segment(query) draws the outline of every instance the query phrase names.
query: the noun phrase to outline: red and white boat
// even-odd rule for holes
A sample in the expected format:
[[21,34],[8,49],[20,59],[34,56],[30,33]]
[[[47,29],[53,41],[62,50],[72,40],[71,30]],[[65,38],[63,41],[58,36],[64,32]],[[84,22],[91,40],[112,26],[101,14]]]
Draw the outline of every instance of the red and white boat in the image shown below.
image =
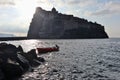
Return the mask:
[[50,52],[59,51],[59,46],[57,44],[55,47],[51,47],[43,48],[37,48],[38,53],[45,53]]

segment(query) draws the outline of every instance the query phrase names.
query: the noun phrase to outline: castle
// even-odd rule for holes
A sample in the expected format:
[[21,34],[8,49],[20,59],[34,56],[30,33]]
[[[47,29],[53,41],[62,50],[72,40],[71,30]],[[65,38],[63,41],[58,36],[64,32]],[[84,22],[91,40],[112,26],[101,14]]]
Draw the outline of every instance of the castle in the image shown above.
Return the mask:
[[72,16],[74,15],[69,15],[58,13],[58,11],[54,8],[53,7],[51,11],[48,11],[44,10],[40,7],[37,7],[31,23],[30,24],[30,25],[27,37],[29,38],[38,39],[77,39],[94,38],[108,38],[108,36],[104,29],[104,26],[101,25],[97,23],[89,22],[87,20],[80,18]]

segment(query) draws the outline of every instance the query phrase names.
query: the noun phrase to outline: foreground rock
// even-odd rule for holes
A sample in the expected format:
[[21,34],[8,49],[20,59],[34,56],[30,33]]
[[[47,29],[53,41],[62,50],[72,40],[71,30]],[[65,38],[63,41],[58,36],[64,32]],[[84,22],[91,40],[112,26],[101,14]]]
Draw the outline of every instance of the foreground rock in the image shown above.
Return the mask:
[[56,39],[73,39],[90,38],[108,38],[108,36],[106,32],[105,31],[104,26],[102,26],[102,25],[95,22],[94,23],[90,21],[88,21],[85,19],[72,16],[74,15],[69,15],[58,13],[54,7],[52,10],[53,11],[46,11],[39,7],[36,10],[29,28],[28,35],[27,37],[30,38],[40,39],[41,38],[54,39],[58,38]]
[[41,62],[44,62],[45,61],[44,58],[38,57],[37,56],[35,49],[31,50],[28,52],[27,53],[23,52],[23,50],[21,46],[19,46],[17,47],[11,44],[4,43],[0,43],[0,80],[13,80],[19,77],[27,71],[30,70],[32,70],[32,66],[33,67],[37,66],[41,64]]
[[40,57],[37,57],[36,52],[36,51],[37,50],[33,49],[31,50],[26,53],[22,52],[18,53],[19,54],[26,58],[29,62],[29,65],[33,67],[37,66],[41,64],[41,62],[44,62],[45,61],[44,58]]

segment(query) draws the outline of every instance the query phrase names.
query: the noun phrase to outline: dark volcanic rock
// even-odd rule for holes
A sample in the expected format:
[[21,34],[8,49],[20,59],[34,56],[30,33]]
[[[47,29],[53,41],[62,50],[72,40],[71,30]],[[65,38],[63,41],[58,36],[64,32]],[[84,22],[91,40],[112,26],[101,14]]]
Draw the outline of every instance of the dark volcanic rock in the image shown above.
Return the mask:
[[95,22],[96,23],[90,22],[89,22],[86,20],[81,18],[75,17],[72,15],[67,15],[59,13],[58,12],[54,7],[52,10],[53,11],[46,11],[39,7],[37,8],[31,23],[29,28],[28,35],[27,37],[30,38],[39,38],[37,39],[41,38],[56,39],[56,38],[61,39],[59,38],[71,39],[69,38],[73,39],[80,38],[78,39],[85,38],[108,38],[108,36],[104,29],[104,26],[101,25]]
[[26,53],[23,52],[17,53],[23,56],[24,58],[28,60],[30,65],[33,66],[37,66],[41,64],[41,62],[45,62],[44,58],[40,57],[37,57],[37,54],[35,49],[33,49],[31,50]]
[[0,43],[0,80],[15,80],[13,79],[17,80],[15,79],[18,78],[27,71],[32,70],[32,67],[35,67],[40,65],[42,61],[43,62],[45,61],[44,58],[38,57],[37,56],[36,51],[37,50],[33,49],[26,53],[24,52],[22,46],[18,45],[20,46],[17,47],[11,44],[4,43]]
[[13,64],[9,63],[4,63],[1,67],[2,71],[4,74],[6,79],[9,80],[13,80],[13,78],[18,77],[20,77],[23,73],[23,72],[22,68],[18,65]]

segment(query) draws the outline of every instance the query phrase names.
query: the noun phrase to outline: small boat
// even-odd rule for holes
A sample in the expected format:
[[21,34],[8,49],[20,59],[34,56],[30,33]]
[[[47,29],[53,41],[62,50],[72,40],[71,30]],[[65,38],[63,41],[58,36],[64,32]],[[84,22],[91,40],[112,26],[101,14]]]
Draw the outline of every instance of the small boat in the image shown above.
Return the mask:
[[55,47],[51,47],[43,48],[37,48],[38,53],[45,53],[50,52],[59,51],[59,46],[57,44]]

